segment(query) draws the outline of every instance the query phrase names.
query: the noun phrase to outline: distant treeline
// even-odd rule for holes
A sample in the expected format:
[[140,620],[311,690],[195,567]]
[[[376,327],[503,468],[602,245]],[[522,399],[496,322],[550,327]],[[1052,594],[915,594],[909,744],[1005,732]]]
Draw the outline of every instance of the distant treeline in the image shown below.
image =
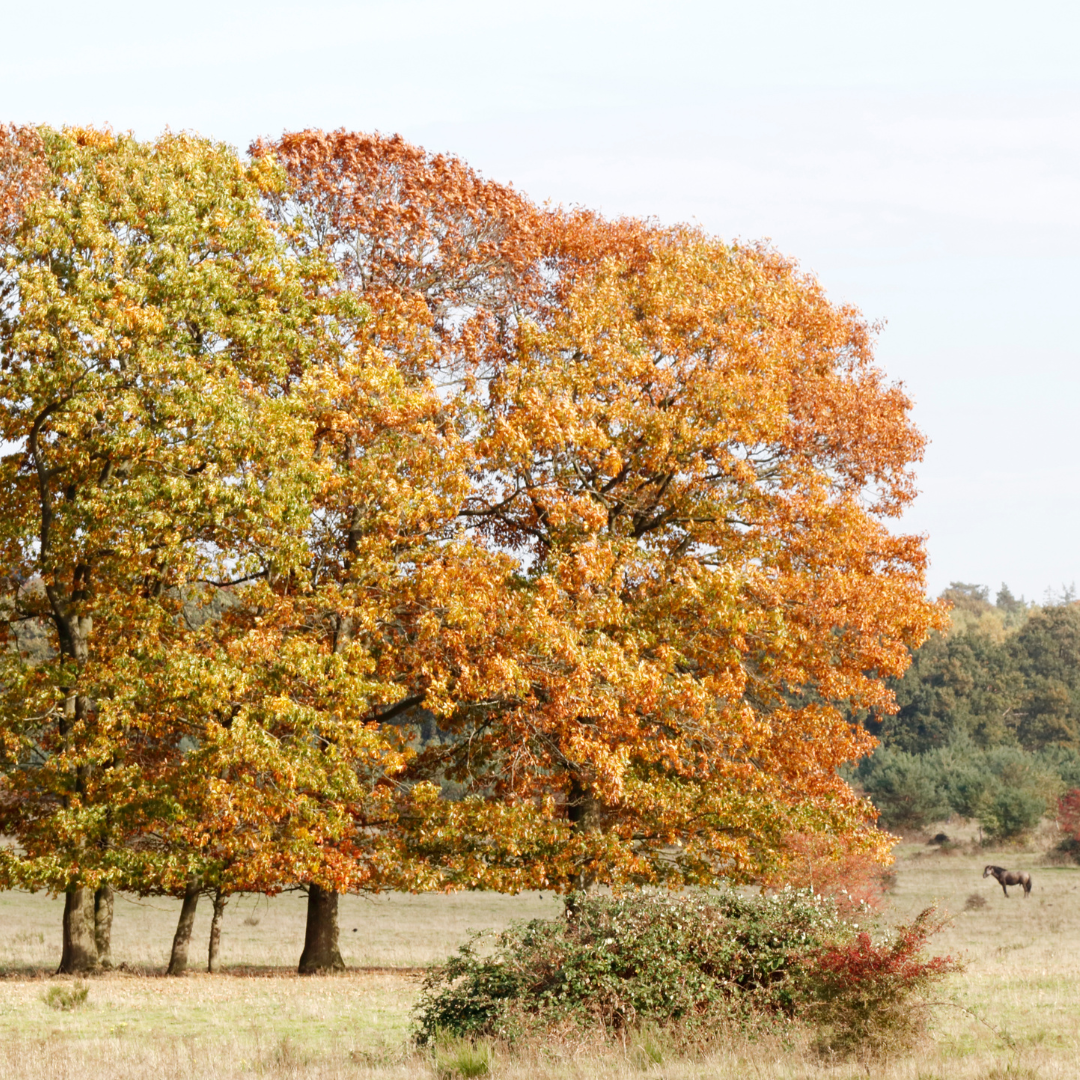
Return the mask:
[[1024,833],[1056,806],[1059,795],[1080,785],[1080,606],[1071,587],[1040,606],[1018,599],[1003,584],[993,604],[985,587],[954,582],[942,595],[954,606],[948,632],[934,635],[914,655],[910,670],[894,684],[899,710],[894,716],[866,716],[861,722],[881,740],[881,747],[855,771],[854,777],[881,812],[881,823],[887,827],[916,829],[954,814],[979,821],[988,835],[1003,839]]

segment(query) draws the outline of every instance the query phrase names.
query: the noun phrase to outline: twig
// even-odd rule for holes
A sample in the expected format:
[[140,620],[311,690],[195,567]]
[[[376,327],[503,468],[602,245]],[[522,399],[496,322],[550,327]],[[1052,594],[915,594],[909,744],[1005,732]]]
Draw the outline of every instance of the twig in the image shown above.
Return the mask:
[[966,1006],[953,1001],[935,1001],[926,1003],[927,1006],[946,1006],[958,1009],[987,1028],[1010,1049],[1016,1049],[1016,1042],[1007,1032],[1000,1030]]

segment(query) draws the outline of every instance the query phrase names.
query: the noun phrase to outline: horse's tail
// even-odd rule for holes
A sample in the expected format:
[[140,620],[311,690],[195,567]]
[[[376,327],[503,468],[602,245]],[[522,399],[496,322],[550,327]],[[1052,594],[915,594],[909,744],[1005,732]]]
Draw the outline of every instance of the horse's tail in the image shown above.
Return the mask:
[[1025,875],[1024,885],[1024,889],[1025,897],[1031,892],[1032,886],[1032,881],[1030,875]]

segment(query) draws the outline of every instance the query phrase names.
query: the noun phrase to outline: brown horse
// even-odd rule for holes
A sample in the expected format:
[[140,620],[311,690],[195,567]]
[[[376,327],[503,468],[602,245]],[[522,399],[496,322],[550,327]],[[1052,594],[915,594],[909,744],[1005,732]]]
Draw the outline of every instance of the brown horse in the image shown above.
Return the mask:
[[984,870],[983,877],[993,876],[1001,885],[1005,896],[1008,898],[1007,885],[1019,885],[1023,887],[1025,900],[1032,889],[1031,875],[1024,871],[1015,872],[1006,870],[998,866],[987,865]]

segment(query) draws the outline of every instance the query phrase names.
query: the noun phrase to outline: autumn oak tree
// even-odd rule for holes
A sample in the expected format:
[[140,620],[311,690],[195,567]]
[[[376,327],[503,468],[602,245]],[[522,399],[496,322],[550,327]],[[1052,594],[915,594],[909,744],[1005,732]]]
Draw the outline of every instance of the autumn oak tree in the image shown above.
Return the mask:
[[[403,858],[420,854],[458,885],[569,887],[594,881],[709,880],[719,873],[749,878],[785,855],[784,833],[833,832],[881,852],[870,809],[837,777],[837,766],[868,751],[871,740],[844,720],[846,708],[892,708],[883,678],[898,673],[939,616],[923,595],[921,542],[886,529],[914,495],[910,470],[923,448],[905,397],[873,364],[869,329],[854,310],[832,306],[817,283],[769,250],[726,246],[696,231],[532,209],[512,191],[482,181],[456,163],[380,137],[306,131],[254,149],[280,160],[290,180],[277,212],[339,267],[339,282],[373,305],[371,346],[392,355],[411,384],[439,388],[433,422],[468,467],[469,491],[447,514],[431,563],[414,565],[390,622],[371,626],[368,649],[389,659],[410,700],[423,701],[450,736],[409,763],[415,812],[402,814]],[[460,802],[435,798],[432,781],[450,778],[470,794]]]
[[51,628],[52,659],[30,665],[8,647],[1,653],[4,775],[0,829],[20,842],[19,856],[5,848],[3,871],[8,882],[66,892],[63,971],[95,967],[94,892],[112,882],[131,885],[140,853],[125,841],[125,814],[156,770],[179,760],[193,718],[157,710],[155,698],[179,700],[185,691],[161,686],[163,677],[182,668],[186,634],[178,615],[182,590],[200,582],[286,574],[302,552],[315,471],[305,465],[311,429],[285,392],[304,360],[308,304],[299,269],[259,210],[260,186],[227,148],[186,136],[166,136],[151,145],[97,130],[41,131],[9,136],[6,169],[5,191],[14,193],[3,213],[0,432],[5,449],[0,475],[5,511],[0,527],[7,633],[35,620]]
[[[544,254],[546,290],[518,317],[513,348],[483,362],[475,404],[478,483],[460,512],[470,529],[517,556],[521,586],[533,599],[531,626],[549,628],[528,650],[529,693],[504,704],[497,720],[437,753],[461,782],[500,793],[501,804],[547,806],[553,823],[563,819],[553,884],[754,877],[785,856],[785,833],[830,833],[880,851],[883,839],[867,827],[874,816],[837,775],[838,765],[868,751],[872,742],[846,720],[845,708],[893,708],[882,678],[901,671],[938,616],[923,594],[921,542],[886,529],[914,494],[909,470],[923,443],[907,417],[909,402],[872,364],[869,330],[854,311],[830,305],[817,283],[771,252],[727,246],[690,230],[661,230],[635,222],[606,223],[580,215],[552,215]],[[517,854],[493,832],[476,830],[496,864]],[[468,802],[447,809],[448,822],[473,810]],[[537,864],[528,858],[521,866],[538,885]],[[454,838],[445,857],[459,861],[461,843]]]
[[[531,233],[520,224],[536,214],[527,201],[499,185],[484,182],[458,160],[430,155],[395,138],[303,133],[253,147],[255,157],[281,163],[288,183],[267,193],[270,213],[300,257],[324,257],[335,269],[333,280],[319,284],[323,301],[361,304],[361,317],[336,319],[337,348],[313,370],[302,391],[315,427],[316,456],[329,474],[312,507],[310,625],[330,654],[372,664],[370,707],[352,717],[380,731],[385,745],[411,758],[416,748],[415,711],[421,704],[449,715],[475,701],[506,693],[516,675],[492,643],[485,607],[501,608],[513,563],[504,554],[462,536],[457,514],[469,492],[472,450],[463,433],[460,392],[453,385],[462,368],[460,357],[499,333],[498,318],[513,294],[517,276],[531,265]],[[376,817],[372,837],[390,846],[379,862],[378,880],[403,888],[448,883],[412,856],[402,837],[402,820],[422,829],[429,772],[413,770],[396,778],[393,805]],[[346,878],[311,881],[308,905],[325,904],[330,927],[320,936],[331,941],[337,890]]]
[[[1,351],[4,619],[1,828],[20,843],[3,854],[4,882],[65,891],[65,971],[94,967],[93,896],[109,886],[184,895],[188,931],[199,892],[308,890],[308,929],[301,971],[340,967],[335,906],[341,891],[383,888],[578,888],[596,884],[778,879],[799,843],[883,854],[888,844],[837,769],[870,750],[872,739],[846,716],[895,708],[887,686],[941,616],[924,595],[922,540],[890,531],[914,493],[911,469],[923,450],[905,395],[874,366],[870,329],[855,310],[830,303],[818,282],[769,249],[726,244],[698,230],[537,207],[511,188],[484,180],[460,161],[379,136],[308,131],[253,145],[248,165],[225,148],[185,135],[146,144],[100,132],[8,129],[0,141]],[[45,624],[53,656],[32,663],[13,646]],[[182,617],[225,585],[229,599],[211,620]],[[187,963],[183,917],[170,970]]]

